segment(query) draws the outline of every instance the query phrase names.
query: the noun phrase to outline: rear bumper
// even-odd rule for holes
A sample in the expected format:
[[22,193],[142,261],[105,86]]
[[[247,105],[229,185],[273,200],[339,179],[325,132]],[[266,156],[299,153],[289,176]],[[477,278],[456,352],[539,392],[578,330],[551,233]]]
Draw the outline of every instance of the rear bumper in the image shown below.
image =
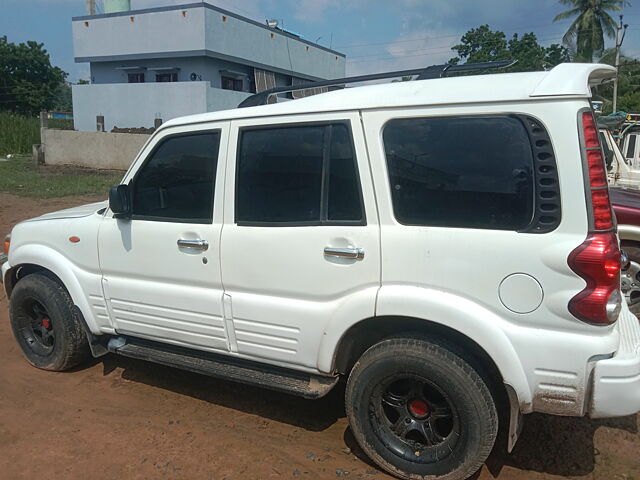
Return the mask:
[[589,410],[590,417],[597,418],[624,416],[634,414],[640,411],[640,321],[625,307],[619,319],[620,346],[614,356],[608,359],[597,361],[593,370],[591,404]]

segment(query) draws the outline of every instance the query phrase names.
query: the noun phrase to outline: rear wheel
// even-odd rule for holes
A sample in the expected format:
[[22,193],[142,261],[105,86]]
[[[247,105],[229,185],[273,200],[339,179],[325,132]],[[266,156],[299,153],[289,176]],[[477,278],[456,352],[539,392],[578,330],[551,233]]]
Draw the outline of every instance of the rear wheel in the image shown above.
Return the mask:
[[19,281],[13,290],[10,301],[10,314],[12,331],[26,358],[33,365],[44,370],[60,371],[69,369],[81,363],[90,356],[89,346],[80,320],[74,309],[74,305],[68,293],[56,280],[41,274],[32,274]]
[[365,352],[354,367],[349,377],[346,394],[346,410],[355,438],[372,460],[388,472],[405,479],[420,479],[435,478],[451,480],[466,479],[480,468],[492,449],[498,430],[498,416],[492,395],[479,374],[455,349],[438,340],[409,336],[402,338],[393,338],[378,343]]
[[622,242],[622,247],[629,259],[629,266],[621,272],[621,288],[631,312],[637,315],[640,314],[640,248],[637,243]]

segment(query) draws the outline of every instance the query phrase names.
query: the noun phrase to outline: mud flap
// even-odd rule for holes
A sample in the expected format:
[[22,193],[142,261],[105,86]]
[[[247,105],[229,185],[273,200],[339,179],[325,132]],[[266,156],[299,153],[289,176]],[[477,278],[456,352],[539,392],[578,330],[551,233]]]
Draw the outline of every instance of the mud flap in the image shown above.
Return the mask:
[[87,324],[82,313],[78,307],[74,305],[74,310],[76,314],[81,321],[82,326],[87,338],[92,356],[96,358],[100,357],[109,353],[108,349],[106,347],[106,343],[109,338],[103,335],[99,336],[92,333]]
[[523,416],[520,410],[518,399],[515,391],[509,384],[505,384],[509,399],[510,410],[510,414],[508,438],[508,442],[507,449],[508,453],[511,453],[521,433],[523,425]]

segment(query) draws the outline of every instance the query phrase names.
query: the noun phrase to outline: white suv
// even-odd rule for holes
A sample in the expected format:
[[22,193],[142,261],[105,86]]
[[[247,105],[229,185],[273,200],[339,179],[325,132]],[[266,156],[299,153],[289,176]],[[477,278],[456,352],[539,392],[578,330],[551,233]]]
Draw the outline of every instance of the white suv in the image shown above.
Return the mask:
[[629,415],[640,410],[640,324],[623,303],[620,291],[620,251],[610,204],[601,146],[590,106],[590,85],[612,78],[616,71],[606,65],[563,64],[548,72],[484,75],[402,82],[343,89],[294,101],[179,118],[163,125],[146,144],[119,186],[111,190],[110,201],[49,214],[18,224],[6,242],[2,278],[9,298],[13,332],[30,364],[55,372],[73,367],[89,356],[112,352],[313,398],[324,396],[342,378],[346,379],[346,409],[353,433],[364,451],[383,469],[402,478],[464,479],[480,468],[492,448],[500,425],[509,433],[509,449],[516,441],[523,414],[537,412],[573,416],[603,417]]

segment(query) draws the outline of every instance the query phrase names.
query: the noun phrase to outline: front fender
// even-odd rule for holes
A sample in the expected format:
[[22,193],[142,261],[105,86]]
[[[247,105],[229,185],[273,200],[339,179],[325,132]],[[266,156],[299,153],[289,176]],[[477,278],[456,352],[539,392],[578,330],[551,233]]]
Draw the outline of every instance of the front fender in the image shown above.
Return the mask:
[[80,310],[91,332],[95,334],[101,334],[100,328],[88,300],[90,296],[102,298],[100,285],[101,275],[97,272],[90,272],[82,270],[72,263],[63,255],[49,247],[37,244],[24,244],[10,251],[10,268],[6,273],[6,279],[10,278],[11,274],[23,265],[31,264],[41,267],[50,271],[60,279],[69,293],[74,303]]
[[[453,294],[420,287],[399,285],[381,287],[377,296],[376,316],[402,316],[430,321],[455,330],[473,340],[491,357],[498,368],[506,384],[510,385],[516,393],[522,412],[531,411],[532,394],[521,362],[511,342],[505,332],[508,322],[481,306],[469,300]],[[318,367],[321,371],[330,372],[336,349],[345,333],[360,320],[349,322],[343,322],[326,331],[320,347]]]

